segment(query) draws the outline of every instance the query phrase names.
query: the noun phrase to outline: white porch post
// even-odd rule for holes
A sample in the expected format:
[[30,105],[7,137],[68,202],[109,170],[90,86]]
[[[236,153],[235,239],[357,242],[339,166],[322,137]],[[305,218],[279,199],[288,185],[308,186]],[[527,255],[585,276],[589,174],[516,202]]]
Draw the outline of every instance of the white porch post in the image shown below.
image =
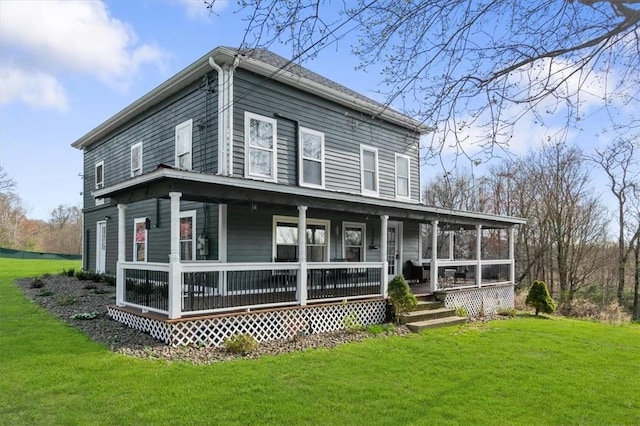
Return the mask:
[[307,305],[307,270],[306,247],[306,216],[307,206],[298,206],[299,213],[298,222],[298,261],[300,262],[300,266],[297,285],[298,284],[297,294],[298,298],[298,303],[302,306]]
[[126,246],[125,242],[126,234],[126,210],[127,206],[123,204],[117,204],[118,214],[118,252],[116,274],[116,306],[125,306],[125,282],[124,271],[122,263],[126,260],[125,254]]
[[515,227],[511,226],[509,229],[509,248],[510,270],[510,279],[511,283],[515,285]]
[[[218,225],[218,260],[223,263],[228,263],[227,252],[227,220],[228,208],[227,204],[219,204]],[[227,270],[219,271],[219,287],[220,295],[227,295]]]
[[388,294],[388,282],[389,278],[388,273],[389,273],[388,262],[388,243],[387,239],[388,229],[388,222],[389,216],[387,215],[380,216],[381,220],[380,246],[381,258],[383,264],[381,277],[382,279],[381,288],[381,292],[382,296],[386,298]]
[[180,259],[180,247],[179,243],[180,233],[180,200],[182,193],[178,192],[169,192],[171,202],[170,235],[169,275],[168,304],[168,317],[171,319],[180,318],[182,306],[182,273]]
[[476,282],[476,286],[479,287],[481,286],[482,278],[482,252],[481,254],[482,248],[482,225],[478,224],[476,227],[476,255],[477,261]]
[[432,232],[431,239],[432,253],[430,269],[430,290],[433,292],[437,291],[439,286],[438,285],[438,220],[432,220],[431,224]]

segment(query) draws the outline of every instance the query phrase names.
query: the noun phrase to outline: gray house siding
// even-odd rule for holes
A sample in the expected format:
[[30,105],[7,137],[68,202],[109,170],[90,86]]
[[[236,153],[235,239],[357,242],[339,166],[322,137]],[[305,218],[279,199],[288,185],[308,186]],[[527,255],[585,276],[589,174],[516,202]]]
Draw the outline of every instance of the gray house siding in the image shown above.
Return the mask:
[[[148,231],[147,261],[167,263],[170,252],[170,201],[162,199],[138,202],[127,205],[125,229],[125,260],[129,261],[133,260],[133,245],[134,219],[139,218],[150,218],[151,227]],[[106,220],[107,231],[106,248],[106,273],[115,274],[117,258],[118,234],[118,209],[114,206],[108,206],[103,208],[85,213],[84,237],[85,241],[83,268],[90,270],[96,270],[96,262],[97,222]],[[218,259],[218,205],[195,202],[181,202],[181,211],[196,210],[196,228],[193,234],[197,237],[202,234],[209,239],[209,254],[206,259]],[[206,258],[196,251],[196,260],[202,260]]]
[[246,111],[273,118],[276,112],[289,119],[278,118],[277,122],[278,134],[278,171],[277,180],[280,184],[297,185],[296,165],[298,160],[295,125],[288,119],[297,120],[301,126],[325,133],[325,189],[361,194],[360,174],[360,143],[378,149],[380,197],[395,198],[395,153],[410,156],[411,182],[411,199],[419,202],[420,194],[419,169],[419,141],[417,135],[409,134],[408,130],[381,120],[364,116],[358,112],[274,81],[268,80],[242,69],[236,71],[234,82],[234,175],[244,177],[244,115]]

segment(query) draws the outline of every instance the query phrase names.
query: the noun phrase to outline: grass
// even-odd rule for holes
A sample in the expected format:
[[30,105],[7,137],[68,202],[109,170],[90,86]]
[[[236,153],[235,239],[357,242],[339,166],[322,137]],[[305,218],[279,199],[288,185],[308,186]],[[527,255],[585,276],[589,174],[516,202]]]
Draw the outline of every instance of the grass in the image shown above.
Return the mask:
[[254,360],[241,360],[204,366],[136,359],[114,354],[30,303],[11,282],[14,277],[60,271],[71,264],[55,261],[23,261],[0,259],[0,395],[0,425],[76,424],[80,425],[163,424],[455,424],[543,425],[552,424],[640,424],[640,325],[617,326],[558,318],[546,319],[520,316],[512,320],[429,331],[422,335],[376,339],[345,345],[332,350],[316,350]]

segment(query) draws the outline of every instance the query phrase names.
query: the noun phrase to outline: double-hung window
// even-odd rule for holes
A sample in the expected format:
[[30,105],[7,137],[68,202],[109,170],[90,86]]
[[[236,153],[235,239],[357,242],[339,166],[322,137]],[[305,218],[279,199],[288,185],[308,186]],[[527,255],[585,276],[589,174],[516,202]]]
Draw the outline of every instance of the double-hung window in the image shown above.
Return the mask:
[[271,118],[262,116],[245,111],[245,177],[275,182],[277,178],[277,121]]
[[379,196],[378,178],[378,149],[362,145],[361,145],[361,192],[365,195]]
[[300,171],[299,182],[300,186],[304,186],[324,188],[324,133],[304,128],[300,128],[300,152],[299,163],[301,166]]
[[180,169],[189,170],[192,168],[192,130],[193,120],[191,119],[180,124],[175,127],[175,166]]
[[135,218],[134,221],[134,231],[133,254],[133,261],[138,262],[147,262],[147,251],[148,233],[146,225],[146,218]]
[[142,142],[138,142],[131,147],[130,173],[131,177],[134,177],[142,174],[142,165],[143,147]]
[[347,262],[363,262],[365,259],[365,253],[364,246],[366,238],[366,229],[364,223],[349,223],[345,222],[343,225],[343,236],[344,240],[343,249],[343,256]]
[[195,253],[196,241],[195,237],[196,223],[196,210],[186,211],[180,212],[180,260],[196,260]]
[[396,197],[406,199],[410,198],[410,159],[407,155],[397,154],[395,156],[395,167],[396,189]]
[[[298,252],[298,219],[294,217],[290,217],[274,216],[274,256],[276,261],[296,261],[299,259]],[[328,257],[330,222],[326,220],[312,219],[307,219],[306,224],[306,252],[307,262],[325,262]]]
[[[101,161],[95,164],[95,188],[96,190],[104,188],[104,161]],[[104,198],[95,198],[95,205],[100,205],[104,204]]]

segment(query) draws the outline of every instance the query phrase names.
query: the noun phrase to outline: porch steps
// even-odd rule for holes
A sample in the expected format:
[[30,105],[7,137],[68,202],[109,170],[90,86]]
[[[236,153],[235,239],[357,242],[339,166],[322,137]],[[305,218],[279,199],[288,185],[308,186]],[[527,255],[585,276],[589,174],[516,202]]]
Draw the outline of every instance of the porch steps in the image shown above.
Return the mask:
[[444,308],[444,302],[433,300],[433,297],[426,296],[422,296],[418,298],[418,305],[414,311],[405,313],[400,315],[400,323],[404,324],[413,332],[419,332],[426,329],[447,326],[451,326],[466,323],[467,319],[456,315],[455,309]]

